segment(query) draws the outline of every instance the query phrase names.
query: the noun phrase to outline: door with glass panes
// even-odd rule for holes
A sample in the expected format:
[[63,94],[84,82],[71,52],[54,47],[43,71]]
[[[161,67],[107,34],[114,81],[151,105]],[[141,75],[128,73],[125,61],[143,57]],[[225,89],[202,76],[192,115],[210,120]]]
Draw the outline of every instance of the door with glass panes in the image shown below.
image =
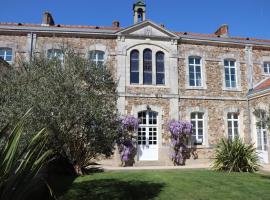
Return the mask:
[[259,121],[256,126],[257,138],[257,151],[259,155],[261,163],[268,163],[268,148],[267,130],[265,122],[261,121]]
[[149,161],[158,160],[158,114],[157,112],[149,111],[145,111],[138,113],[138,117],[140,120],[138,131],[137,145],[138,149],[138,160],[143,161]]

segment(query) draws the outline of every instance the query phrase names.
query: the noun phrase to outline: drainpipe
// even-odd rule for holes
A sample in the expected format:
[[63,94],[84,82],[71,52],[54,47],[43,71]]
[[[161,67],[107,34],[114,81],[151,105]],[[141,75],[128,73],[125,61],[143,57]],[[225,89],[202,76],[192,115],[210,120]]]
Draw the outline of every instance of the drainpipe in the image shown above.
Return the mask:
[[36,34],[33,34],[33,32],[31,32],[27,35],[28,39],[28,47],[29,59],[31,62],[33,55],[34,48],[36,41]]

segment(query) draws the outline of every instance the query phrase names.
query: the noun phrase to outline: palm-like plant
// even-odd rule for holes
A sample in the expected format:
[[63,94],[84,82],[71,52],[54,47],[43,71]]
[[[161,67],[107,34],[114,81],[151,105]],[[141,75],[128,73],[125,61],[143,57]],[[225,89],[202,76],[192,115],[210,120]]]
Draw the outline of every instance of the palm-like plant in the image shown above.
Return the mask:
[[260,166],[258,163],[259,163],[259,157],[253,144],[244,144],[242,140],[239,138],[235,138],[234,140],[228,139],[222,139],[220,143],[218,145],[215,151],[215,155],[213,165],[213,169],[216,170],[220,171],[237,172],[254,172],[258,170]]
[[[26,199],[32,189],[30,187],[33,182],[39,171],[48,158],[52,154],[52,150],[46,150],[45,146],[47,142],[47,134],[44,128],[33,136],[23,149],[21,151],[19,148],[20,143],[23,132],[23,127],[26,119],[29,114],[30,109],[20,120],[11,132],[5,142],[5,144],[0,147],[0,200],[21,200]],[[0,132],[0,140],[3,141],[7,131],[5,129]]]

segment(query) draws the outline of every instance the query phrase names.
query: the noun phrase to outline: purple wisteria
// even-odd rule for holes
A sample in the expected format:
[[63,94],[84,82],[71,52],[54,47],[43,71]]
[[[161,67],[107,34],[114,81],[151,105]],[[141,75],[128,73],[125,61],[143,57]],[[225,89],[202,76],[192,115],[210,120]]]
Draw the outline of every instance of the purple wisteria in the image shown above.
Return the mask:
[[187,144],[189,138],[192,133],[192,125],[190,122],[186,121],[179,121],[173,120],[168,123],[168,130],[170,131],[171,135],[171,144],[173,152],[172,151],[171,157],[174,164],[175,165],[184,165],[185,163],[186,158],[185,154],[187,149],[186,143]]
[[131,166],[135,163],[134,158],[136,154],[136,141],[135,134],[137,131],[139,124],[139,119],[136,118],[132,116],[124,116],[120,118],[121,129],[119,131],[118,147],[123,167],[124,166]]

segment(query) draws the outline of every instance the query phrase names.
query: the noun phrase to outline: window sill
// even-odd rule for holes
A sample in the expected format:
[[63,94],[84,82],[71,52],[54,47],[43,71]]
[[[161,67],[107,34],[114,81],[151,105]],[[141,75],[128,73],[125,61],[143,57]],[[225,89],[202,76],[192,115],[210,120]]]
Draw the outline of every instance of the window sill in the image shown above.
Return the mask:
[[240,88],[222,88],[223,91],[234,92],[242,92],[242,89]]
[[201,86],[186,86],[186,89],[191,90],[205,90],[208,88]]
[[160,88],[169,89],[169,87],[165,85],[148,85],[134,84],[130,84],[126,86],[130,87],[145,88]]

